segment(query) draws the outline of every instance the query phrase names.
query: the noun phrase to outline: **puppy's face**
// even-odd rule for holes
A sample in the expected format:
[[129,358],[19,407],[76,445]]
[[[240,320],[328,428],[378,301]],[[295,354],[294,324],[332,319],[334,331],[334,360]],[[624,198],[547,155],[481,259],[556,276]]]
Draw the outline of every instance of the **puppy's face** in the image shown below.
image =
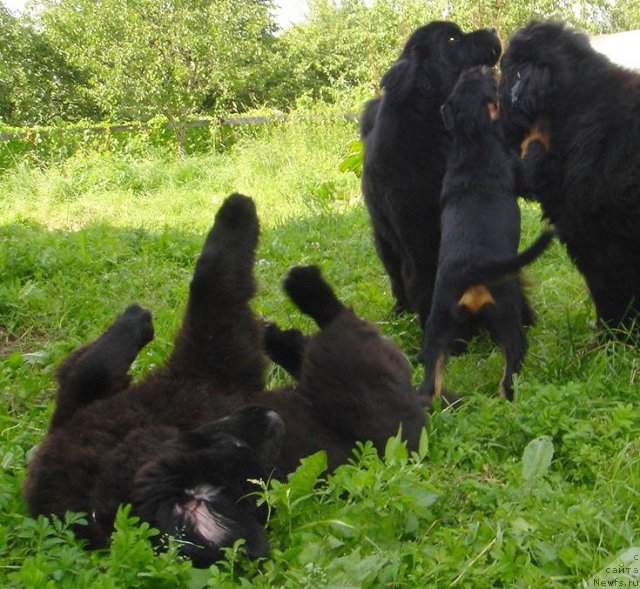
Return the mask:
[[580,63],[592,53],[587,38],[583,35],[566,28],[563,24],[554,22],[534,22],[515,33],[501,61],[501,78],[499,88],[499,98],[502,122],[507,140],[513,146],[520,144],[528,133],[533,123],[558,108],[558,104],[563,102],[570,107],[570,101],[562,98],[571,95],[576,75],[576,69],[580,67]]
[[464,72],[460,77],[451,94],[442,107],[443,120],[446,128],[455,132],[461,131],[467,135],[476,132],[488,132],[498,116],[496,77],[490,68],[473,68]]
[[222,556],[221,548],[232,545],[237,539],[243,538],[249,557],[265,556],[269,550],[263,526],[266,522],[266,510],[258,508],[251,494],[257,488],[249,481],[267,476],[279,453],[284,428],[282,420],[278,414],[263,407],[249,406],[234,413],[228,418],[203,425],[163,444],[154,457],[138,469],[134,479],[132,500],[136,514],[164,533],[178,538],[181,543],[181,552],[200,567],[207,567]]
[[478,65],[494,66],[500,56],[501,46],[497,33],[492,29],[483,29],[465,34],[455,23],[436,21],[418,29],[413,33],[406,44],[400,57],[383,78],[381,84],[386,91],[402,99],[409,99],[417,93],[430,96],[441,104],[451,91],[459,75],[464,69]]

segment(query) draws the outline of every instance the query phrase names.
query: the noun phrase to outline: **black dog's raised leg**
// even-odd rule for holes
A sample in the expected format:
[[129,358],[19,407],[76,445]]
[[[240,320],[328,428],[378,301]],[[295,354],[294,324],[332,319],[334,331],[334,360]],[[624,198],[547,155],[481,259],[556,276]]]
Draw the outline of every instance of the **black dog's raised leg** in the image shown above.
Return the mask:
[[296,329],[281,330],[275,323],[269,323],[266,327],[264,337],[264,343],[265,351],[271,360],[282,367],[295,378],[299,379],[307,341],[307,339],[302,332]]
[[325,282],[317,266],[299,266],[291,269],[284,282],[285,291],[300,310],[311,317],[322,328],[326,326],[332,321],[346,308],[337,298],[329,285]]
[[411,447],[416,447],[425,416],[417,396],[411,386],[411,367],[399,348],[390,341],[382,337],[375,326],[360,319],[337,299],[331,288],[322,278],[316,267],[292,269],[285,284],[288,293],[301,310],[311,315],[322,328],[318,334],[309,338],[303,362],[298,390],[312,403],[316,415],[339,436],[347,436],[352,440],[371,440],[380,451],[389,437],[396,434],[400,426]]
[[78,408],[88,405],[94,401],[111,395],[127,387],[130,383],[130,378],[127,372],[141,348],[153,339],[153,327],[150,312],[136,305],[132,305],[125,310],[102,335],[93,342],[76,350],[65,359],[56,373],[59,384],[56,406],[50,424],[51,431],[60,426],[72,416]]
[[214,225],[207,237],[192,278],[187,310],[168,365],[171,374],[176,377],[203,378],[219,387],[241,387],[248,390],[263,389],[264,358],[262,348],[262,327],[253,314],[249,302],[256,289],[253,274],[255,254],[259,233],[259,226],[254,203],[250,198],[239,194],[233,194],[224,201],[216,216]]

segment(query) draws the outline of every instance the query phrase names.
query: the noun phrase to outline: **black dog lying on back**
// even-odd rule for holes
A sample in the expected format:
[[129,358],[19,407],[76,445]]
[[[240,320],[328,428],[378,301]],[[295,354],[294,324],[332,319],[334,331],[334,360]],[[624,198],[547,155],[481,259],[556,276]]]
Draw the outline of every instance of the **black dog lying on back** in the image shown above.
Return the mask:
[[126,372],[141,348],[154,337],[150,313],[136,306],[129,307],[96,341],[72,353],[59,368],[57,405],[47,435],[28,466],[25,494],[30,513],[63,516],[66,511],[81,511],[90,514],[88,526],[78,526],[75,532],[95,548],[107,545],[118,505],[132,502],[134,513],[162,532],[183,540],[182,552],[198,566],[206,566],[221,557],[221,549],[244,537],[249,556],[266,555],[268,548],[264,530],[266,511],[256,506],[249,480],[268,476],[272,469],[279,478],[294,470],[302,457],[322,449],[327,450],[330,469],[349,459],[356,440],[371,440],[379,450],[400,426],[410,446],[415,447],[426,416],[411,385],[411,368],[399,349],[339,301],[314,267],[293,268],[285,282],[285,289],[294,302],[320,325],[321,331],[308,339],[295,330],[283,332],[273,325],[269,330],[269,350],[300,378],[297,386],[265,392],[262,326],[248,306],[255,289],[253,270],[259,225],[252,200],[240,195],[231,195],[221,207],[198,260],[191,284],[187,311],[172,354],[165,366],[148,375],[141,383],[132,385]]
[[364,144],[364,164],[362,176],[362,190],[371,220],[377,252],[390,278],[396,311],[418,312],[423,329],[430,310],[437,265],[440,236],[439,197],[451,140],[442,123],[440,109],[463,69],[476,65],[495,65],[501,52],[500,41],[492,28],[466,34],[452,22],[433,22],[418,29],[411,35],[398,59],[380,81],[385,93],[381,97],[368,102],[362,115],[361,134]]
[[516,256],[520,237],[520,213],[514,193],[514,173],[513,160],[504,144],[497,120],[498,115],[496,82],[489,68],[474,68],[462,74],[451,95],[443,106],[443,120],[453,135],[453,143],[444,179],[441,200],[441,242],[433,303],[426,327],[423,354],[426,375],[420,391],[429,399],[439,396],[442,386],[442,372],[447,349],[462,324],[478,320],[489,329],[491,337],[504,350],[506,367],[501,386],[501,393],[508,399],[513,399],[512,378],[522,365],[527,345],[523,324],[532,323],[533,316],[517,274],[519,269],[539,256],[552,240],[553,232],[544,232],[530,248]]
[[599,320],[608,329],[622,328],[621,336],[640,335],[640,74],[615,65],[592,48],[587,36],[556,22],[533,22],[514,34],[501,63],[502,75],[500,86],[501,117],[508,143],[515,150],[520,149],[525,156],[525,171],[545,217],[553,223],[572,260],[585,279],[594,302]]

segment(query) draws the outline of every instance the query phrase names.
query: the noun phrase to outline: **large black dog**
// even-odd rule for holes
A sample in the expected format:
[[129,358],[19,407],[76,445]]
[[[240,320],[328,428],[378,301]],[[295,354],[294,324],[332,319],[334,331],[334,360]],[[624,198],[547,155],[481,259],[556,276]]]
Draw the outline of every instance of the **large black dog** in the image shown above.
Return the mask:
[[298,331],[269,328],[269,350],[300,378],[297,386],[265,392],[262,326],[248,306],[255,289],[253,269],[259,226],[252,200],[240,195],[231,195],[221,207],[198,260],[191,284],[187,311],[172,354],[165,366],[147,376],[140,384],[130,385],[127,370],[140,349],[154,337],[150,314],[138,306],[129,307],[97,340],[71,354],[60,367],[57,403],[47,435],[28,466],[25,494],[31,513],[63,516],[66,511],[81,511],[90,514],[88,526],[78,526],[77,531],[93,548],[107,545],[118,505],[131,502],[135,513],[161,531],[183,539],[182,550],[196,565],[206,566],[221,556],[220,548],[244,537],[249,556],[265,555],[268,548],[264,530],[266,511],[255,506],[250,480],[274,474],[281,477],[295,469],[301,457],[325,448],[331,469],[349,459],[355,440],[371,440],[379,450],[400,428],[411,446],[415,447],[426,416],[411,385],[411,368],[399,349],[340,303],[315,267],[294,268],[284,283],[290,298],[323,328],[317,335],[305,338]]
[[364,144],[364,164],[362,178],[362,190],[371,219],[377,252],[390,278],[396,311],[408,310],[418,312],[422,328],[429,314],[436,272],[440,237],[439,197],[450,145],[450,136],[443,126],[440,110],[462,70],[473,65],[494,65],[497,61],[502,47],[494,29],[480,30],[465,35],[456,24],[448,22],[432,22],[412,34],[398,59],[382,78],[383,95],[365,105],[361,123],[361,134]]
[[426,325],[423,354],[425,377],[421,390],[428,400],[441,393],[443,366],[447,350],[460,327],[471,321],[478,321],[487,327],[494,341],[502,348],[507,362],[500,392],[508,399],[513,399],[512,378],[519,370],[525,356],[527,345],[523,324],[531,323],[533,318],[517,273],[519,268],[535,259],[550,243],[553,233],[547,231],[526,251],[516,256],[520,237],[520,213],[514,193],[514,173],[513,160],[506,146],[498,123],[497,90],[493,72],[485,68],[474,68],[463,73],[443,107],[444,124],[452,131],[453,142],[444,179],[441,200],[441,239],[437,275],[432,309]]
[[[586,36],[555,22],[534,22],[515,33],[501,62],[502,76],[499,90],[502,119],[508,141],[515,150],[528,142],[524,164],[526,175],[546,217],[552,221],[570,256],[585,279],[595,304],[598,317],[606,327],[629,329],[634,323],[638,334],[640,314],[640,75],[614,65],[605,57],[592,49]],[[532,128],[536,141],[529,142]]]

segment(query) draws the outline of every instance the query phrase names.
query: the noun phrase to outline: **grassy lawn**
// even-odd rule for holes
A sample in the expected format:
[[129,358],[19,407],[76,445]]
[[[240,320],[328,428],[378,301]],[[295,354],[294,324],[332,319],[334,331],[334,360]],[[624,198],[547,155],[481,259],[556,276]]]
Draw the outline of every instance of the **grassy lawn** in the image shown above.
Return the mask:
[[[469,401],[457,411],[435,411],[418,454],[411,455],[392,439],[382,460],[366,444],[358,448],[351,463],[326,476],[320,455],[307,460],[287,485],[274,484],[262,495],[274,509],[270,523],[271,558],[256,563],[245,560],[239,547],[229,550],[228,561],[199,572],[170,552],[155,556],[147,539],[151,532],[121,512],[110,552],[84,553],[63,523],[28,519],[19,493],[28,455],[43,435],[52,407],[55,367],[64,355],[97,334],[133,300],[153,311],[157,336],[133,364],[136,376],[163,362],[182,313],[192,266],[217,207],[227,194],[236,190],[255,197],[263,231],[256,270],[261,287],[254,306],[259,313],[282,324],[313,328],[283,296],[279,283],[290,265],[317,262],[342,299],[401,346],[415,367],[415,383],[422,377],[417,360],[421,330],[413,317],[392,318],[389,284],[375,254],[355,175],[338,172],[338,164],[357,128],[351,123],[294,123],[268,128],[221,154],[180,159],[153,154],[131,158],[106,154],[83,154],[45,169],[23,163],[0,178],[0,587],[472,587],[577,587],[622,551],[640,544],[640,360],[637,348],[596,339],[593,308],[582,280],[557,243],[527,271],[539,324],[529,330],[530,351],[516,387],[516,402],[510,405],[496,396],[503,363],[501,354],[483,337],[473,343],[469,354],[449,361],[445,387],[465,394]],[[536,206],[523,205],[523,244],[530,242],[542,226]],[[275,386],[287,379],[281,369],[271,368],[270,380]]]

